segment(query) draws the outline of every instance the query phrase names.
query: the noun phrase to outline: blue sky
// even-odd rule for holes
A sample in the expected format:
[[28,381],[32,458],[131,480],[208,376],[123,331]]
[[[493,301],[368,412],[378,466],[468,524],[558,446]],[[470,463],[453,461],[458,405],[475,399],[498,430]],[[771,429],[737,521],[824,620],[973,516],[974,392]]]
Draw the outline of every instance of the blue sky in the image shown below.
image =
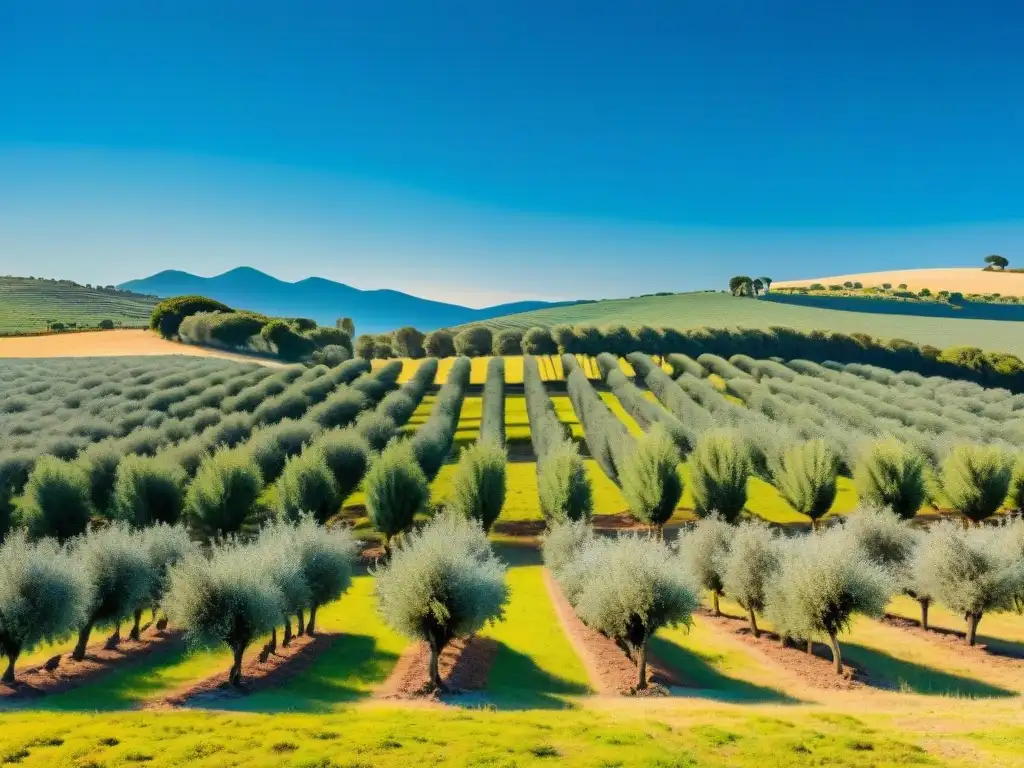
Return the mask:
[[886,268],[973,264],[989,253],[1024,254],[1023,52],[1019,43],[1024,7],[1015,2],[865,1],[850,6],[789,0],[694,2],[330,2],[0,2],[0,271],[113,283],[173,267],[208,275],[246,263],[288,280],[316,274],[365,287],[388,287],[476,305],[526,297],[591,297],[716,287],[737,271],[782,279]]

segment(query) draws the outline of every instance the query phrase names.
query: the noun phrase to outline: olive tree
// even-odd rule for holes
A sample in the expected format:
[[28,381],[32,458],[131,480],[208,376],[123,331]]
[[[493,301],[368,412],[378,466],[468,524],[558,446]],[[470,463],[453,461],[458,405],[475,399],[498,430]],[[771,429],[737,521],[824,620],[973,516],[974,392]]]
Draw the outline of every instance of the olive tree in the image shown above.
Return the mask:
[[351,584],[353,570],[358,551],[358,546],[350,531],[344,528],[325,528],[318,525],[310,517],[304,517],[294,529],[294,551],[300,570],[309,590],[309,615],[305,630],[307,635],[315,634],[318,608],[338,599],[347,591]]
[[366,475],[364,483],[367,510],[373,527],[383,536],[385,551],[389,553],[391,538],[411,528],[416,513],[423,509],[429,501],[429,485],[408,441],[398,441],[388,446],[372,463]]
[[[92,630],[97,623],[110,622],[119,627],[120,623],[132,616],[137,608],[144,604],[153,587],[154,575],[141,538],[122,523],[116,523],[104,528],[91,530],[71,542],[71,560],[82,570],[89,594],[72,658],[78,662],[84,658]],[[116,644],[120,633],[116,630],[110,641]]]
[[90,486],[90,498],[93,508],[98,515],[107,516],[115,488],[117,469],[122,460],[123,455],[115,440],[107,439],[87,447],[73,462],[85,472]]
[[594,537],[593,529],[588,519],[573,521],[562,521],[549,526],[542,538],[542,555],[544,563],[560,583],[563,571],[572,563],[578,559],[581,553]]
[[691,481],[696,515],[703,518],[716,513],[730,523],[736,520],[744,509],[747,498],[747,482],[751,472],[751,459],[748,449],[737,433],[731,430],[708,430],[698,441],[690,457]]
[[855,614],[881,617],[893,590],[891,579],[883,568],[867,560],[857,548],[851,547],[848,536],[840,528],[832,531],[807,535],[783,548],[780,569],[777,576],[768,584],[765,613],[782,637],[802,638],[810,642],[816,636],[825,635],[831,648],[835,671],[841,674],[843,666],[838,636],[849,628]]
[[[187,529],[181,525],[168,525],[159,523],[136,534],[149,561],[151,574],[150,591],[147,598],[155,621],[157,609],[161,608],[168,587],[170,570],[176,564],[185,558],[197,553],[197,547],[190,539]],[[133,627],[130,634],[131,639],[136,640],[140,638],[143,606],[139,605],[135,610]]]
[[311,513],[319,523],[325,523],[335,515],[341,507],[342,499],[333,475],[329,469],[323,452],[311,445],[300,455],[289,459],[281,475],[275,483],[276,501],[276,511],[279,518],[295,522],[305,512]]
[[[309,606],[311,599],[310,588],[303,574],[299,560],[293,523],[288,521],[278,521],[262,528],[253,548],[254,553],[265,566],[267,574],[279,592],[280,598],[278,607],[280,612],[279,620],[284,628],[282,645],[288,647],[293,637],[291,616],[297,616],[298,634],[305,634],[304,613]],[[275,652],[277,645],[277,630],[275,625],[270,642],[270,650]]]
[[966,640],[968,645],[975,645],[978,626],[984,614],[1011,610],[1017,606],[1015,600],[1024,585],[1024,561],[1007,544],[1000,527],[964,529],[947,520],[932,527],[922,542],[915,576],[935,599],[954,613],[965,617],[967,625]]
[[613,540],[593,539],[579,556],[581,561],[589,564],[579,592],[575,597],[574,607],[579,618],[590,627],[616,640],[637,666],[637,690],[647,689],[647,655],[650,638],[661,628],[691,623],[691,615],[698,605],[697,589],[687,575],[680,569],[670,549],[663,543],[650,538],[630,535]]
[[724,592],[747,610],[750,627],[754,637],[760,637],[756,616],[764,611],[767,586],[779,571],[780,551],[777,537],[769,527],[761,522],[749,521],[738,526],[733,535],[728,553],[722,565],[722,581]]
[[41,456],[29,476],[22,495],[17,503],[21,520],[33,538],[50,536],[64,542],[85,532],[94,511],[91,502],[91,489],[88,477],[82,468],[51,456]]
[[66,552],[51,539],[31,544],[22,532],[15,532],[0,547],[0,655],[7,658],[7,667],[0,681],[7,684],[15,684],[15,666],[19,656],[43,642],[52,641],[80,627],[83,622],[90,589],[82,571],[74,567]]
[[642,440],[638,441],[633,449],[628,451],[619,468],[619,481],[633,517],[655,529],[662,539],[664,525],[671,517],[683,493],[683,482],[678,470],[680,455],[675,442],[660,423],[656,423]]
[[507,452],[504,447],[495,441],[487,439],[476,442],[462,451],[452,482],[452,491],[447,503],[449,509],[457,514],[480,523],[485,531],[489,531],[499,516],[505,501]]
[[724,592],[722,573],[736,529],[715,514],[700,521],[691,529],[680,536],[678,547],[683,567],[692,577],[699,587],[710,591],[712,595],[714,615],[720,616],[720,598]]
[[483,529],[477,523],[449,514],[443,514],[419,531],[411,534],[395,551],[387,565],[376,572],[375,587],[379,608],[385,623],[404,636],[425,642],[429,648],[428,686],[433,689],[445,689],[439,671],[439,656],[452,639],[471,636],[488,623],[502,618],[509,591],[505,580],[506,568],[493,554]]
[[188,521],[194,528],[205,536],[222,538],[236,533],[253,524],[257,513],[257,502],[264,485],[263,477],[257,464],[246,449],[224,449],[207,458],[202,464],[187,491],[185,507]]
[[776,461],[772,462],[772,473],[774,485],[794,510],[811,518],[812,526],[817,527],[819,519],[829,511],[836,496],[838,471],[838,458],[823,440],[816,439],[798,443],[783,451]]
[[1006,500],[1009,490],[1013,466],[1011,457],[1000,447],[965,444],[955,447],[942,463],[941,474],[942,491],[954,509],[972,522],[977,523],[994,514]]
[[322,434],[312,445],[322,453],[329,471],[333,475],[342,504],[354,492],[363,478],[369,466],[372,449],[368,441],[353,428],[330,430]]
[[186,476],[184,471],[176,464],[163,458],[128,455],[123,458],[117,469],[111,504],[114,517],[137,527],[142,527],[158,523],[173,525],[179,521],[183,511]]
[[560,440],[538,460],[538,489],[541,511],[549,524],[570,521],[590,520],[593,507],[592,489],[578,447],[571,440]]
[[844,529],[854,544],[869,561],[887,570],[893,578],[896,585],[903,586],[906,579],[909,566],[918,545],[918,535],[903,517],[890,510],[864,505],[845,517]]
[[858,497],[862,503],[879,508],[888,508],[904,520],[913,518],[926,499],[925,456],[912,447],[892,437],[871,443],[861,454],[854,467],[853,478]]
[[283,597],[270,572],[259,559],[252,546],[218,546],[209,558],[195,557],[184,560],[172,570],[168,595],[165,603],[168,614],[174,624],[184,629],[187,641],[195,647],[215,647],[224,643],[231,649],[233,658],[228,682],[235,687],[242,685],[242,664],[245,651],[259,637],[272,631],[282,616]]

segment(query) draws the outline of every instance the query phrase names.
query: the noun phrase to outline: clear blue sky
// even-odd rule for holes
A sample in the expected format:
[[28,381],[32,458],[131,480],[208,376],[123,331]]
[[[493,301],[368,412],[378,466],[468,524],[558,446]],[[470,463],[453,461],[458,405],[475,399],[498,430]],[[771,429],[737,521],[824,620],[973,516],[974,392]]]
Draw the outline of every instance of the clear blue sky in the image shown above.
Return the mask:
[[719,286],[733,272],[767,273],[778,279],[883,268],[972,264],[991,251],[1024,261],[1024,45],[1024,7],[1018,1],[889,0],[842,4],[785,0],[639,2],[275,2],[0,1],[0,270],[114,283],[170,267],[208,274],[246,263],[290,280],[316,274],[367,287],[390,287],[477,304],[525,296],[605,296]]

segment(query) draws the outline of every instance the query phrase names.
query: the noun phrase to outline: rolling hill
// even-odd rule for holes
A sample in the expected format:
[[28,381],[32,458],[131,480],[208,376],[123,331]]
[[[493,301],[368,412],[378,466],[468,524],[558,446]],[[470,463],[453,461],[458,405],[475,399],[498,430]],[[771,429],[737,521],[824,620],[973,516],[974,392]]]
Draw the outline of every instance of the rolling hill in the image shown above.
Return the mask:
[[331,326],[341,316],[353,317],[357,333],[382,333],[409,324],[425,331],[485,320],[503,315],[566,305],[537,301],[519,302],[478,309],[424,299],[393,290],[362,290],[326,279],[314,277],[292,283],[280,280],[255,269],[242,267],[208,278],[180,271],[164,271],[146,278],[125,282],[119,288],[166,297],[188,294],[198,294],[221,301],[231,306],[282,317],[307,317]]
[[1024,296],[1024,273],[994,271],[985,271],[978,267],[911,269],[852,274],[797,280],[774,282],[773,287],[797,287],[820,283],[825,286],[857,281],[866,286],[880,286],[886,283],[896,286],[906,284],[909,290],[918,291],[926,287],[934,292],[942,290],[985,294],[998,293],[1005,296]]
[[139,326],[147,323],[157,299],[142,295],[88,287],[67,281],[19,277],[0,277],[0,335],[46,332],[48,320],[67,324],[73,323],[80,327],[95,327],[101,320],[108,319],[120,325]]
[[711,292],[702,292],[603,301],[537,310],[495,318],[484,324],[495,330],[510,328],[523,330],[535,326],[551,326],[561,324],[622,325],[631,326],[644,325],[683,328],[704,326],[765,328],[779,326],[808,331],[818,329],[849,333],[860,332],[884,339],[899,338],[940,347],[967,345],[1024,356],[1024,323],[856,312],[796,306]]

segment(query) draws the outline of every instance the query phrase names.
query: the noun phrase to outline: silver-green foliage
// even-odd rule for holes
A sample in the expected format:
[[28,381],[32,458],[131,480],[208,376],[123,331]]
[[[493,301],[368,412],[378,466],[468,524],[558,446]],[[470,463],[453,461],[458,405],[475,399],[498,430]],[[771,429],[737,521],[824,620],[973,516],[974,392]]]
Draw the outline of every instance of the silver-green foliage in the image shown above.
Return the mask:
[[384,450],[372,463],[365,477],[364,484],[368,514],[373,527],[384,536],[385,546],[389,545],[391,538],[411,527],[415,514],[423,509],[429,501],[429,487],[427,479],[416,458],[408,441],[398,441],[387,446]]
[[836,671],[842,672],[842,659],[837,636],[848,629],[854,615],[881,616],[894,589],[890,576],[883,568],[869,561],[856,546],[852,546],[847,533],[840,528],[825,532],[811,534],[792,541],[782,548],[781,566],[777,577],[768,584],[765,613],[777,630],[784,637],[807,639],[823,636],[828,638]]
[[909,519],[914,517],[926,498],[925,473],[925,457],[914,448],[894,438],[887,438],[870,444],[862,453],[854,468],[853,477],[858,496],[862,503],[891,510],[902,518]]
[[62,461],[52,456],[41,456],[29,476],[22,495],[17,502],[18,512],[22,523],[34,538],[50,536],[64,542],[84,532],[93,513],[89,479],[83,470],[74,464]]
[[655,423],[648,433],[629,451],[619,463],[619,481],[633,517],[643,523],[660,529],[671,517],[683,493],[683,482],[678,470],[680,458],[676,443],[660,423]]
[[257,501],[264,485],[264,481],[258,465],[246,448],[221,450],[204,461],[186,494],[186,513],[189,524],[202,534],[209,537],[223,537],[237,533],[253,525],[257,516]]
[[584,437],[590,454],[609,478],[618,484],[619,466],[635,442],[622,423],[610,410],[594,389],[591,383],[572,355],[566,354],[563,358],[563,368],[568,372],[566,378],[567,390],[576,415],[584,431]]
[[964,444],[955,447],[942,464],[941,479],[943,493],[954,509],[975,522],[985,519],[997,511],[1008,495],[1013,468],[1013,458],[999,447]]
[[681,534],[678,547],[682,567],[690,574],[699,587],[710,591],[713,596],[715,612],[719,614],[719,598],[724,590],[722,571],[723,564],[727,561],[730,548],[736,529],[716,514],[699,521],[693,528]]
[[86,605],[89,595],[89,586],[82,571],[74,567],[66,553],[51,538],[35,543],[28,542],[24,533],[18,532],[11,535],[0,547],[0,655],[7,658],[8,666],[2,679],[4,683],[13,683],[15,678],[15,664],[19,656],[43,642],[55,640],[80,627],[84,622]]
[[315,632],[316,614],[318,607],[340,598],[351,585],[353,569],[358,550],[355,539],[347,528],[323,528],[308,517],[304,517],[293,529],[294,550],[301,572],[309,590],[310,600],[310,613],[306,628],[308,635]]
[[772,474],[776,487],[793,509],[816,521],[829,511],[836,495],[838,468],[838,457],[822,440],[814,439],[794,445],[782,452],[772,469]]
[[313,447],[321,451],[327,466],[335,480],[342,502],[355,491],[365,474],[369,466],[372,448],[367,440],[353,428],[327,430],[313,443]]
[[585,466],[575,443],[568,440],[561,440],[553,445],[538,461],[538,487],[541,510],[546,520],[552,523],[571,521],[590,520],[593,507],[592,490]]
[[561,583],[561,575],[565,569],[579,557],[582,552],[594,537],[594,532],[589,520],[575,520],[558,522],[548,527],[542,539],[542,555],[544,563],[550,570],[557,580]]
[[299,455],[289,459],[281,475],[275,483],[276,499],[276,512],[279,518],[295,522],[305,513],[311,513],[318,523],[325,523],[340,510],[342,498],[333,474],[328,467],[323,451],[313,445],[308,447]]
[[753,634],[759,636],[755,615],[764,612],[767,586],[775,578],[780,566],[780,549],[777,536],[767,525],[758,521],[747,521],[736,528],[729,546],[728,554],[721,566],[723,591],[747,610]]
[[468,636],[501,617],[508,598],[505,566],[495,558],[482,528],[477,524],[451,514],[442,514],[420,531],[412,533],[394,553],[387,565],[376,573],[375,587],[379,608],[385,623],[404,636],[427,643],[431,652],[429,682],[436,687],[442,685],[436,660],[444,647],[454,638]]
[[463,449],[452,482],[452,490],[448,502],[449,509],[459,515],[477,522],[488,532],[500,514],[506,497],[506,474],[507,452],[501,444],[492,439],[482,439]]
[[695,449],[690,458],[691,480],[696,515],[703,517],[718,513],[728,522],[734,522],[743,510],[747,499],[747,483],[751,473],[751,460],[746,445],[735,431],[724,429],[707,431],[698,441]]
[[420,427],[409,441],[416,458],[428,480],[433,480],[442,467],[450,452],[470,375],[471,363],[467,357],[459,357],[453,364],[445,383],[438,392],[433,409],[425,423]]
[[905,586],[911,561],[917,548],[919,535],[903,518],[887,508],[864,506],[845,517],[845,530],[854,544],[867,560],[887,570],[898,586]]
[[253,432],[252,436],[246,447],[252,457],[257,463],[264,481],[269,484],[277,480],[283,470],[288,457],[299,455],[305,447],[313,441],[322,429],[315,422],[287,419],[270,426],[264,427]]
[[482,440],[492,440],[500,445],[504,445],[505,439],[505,412],[504,403],[505,365],[503,357],[493,357],[488,363],[486,378],[483,391],[482,412],[480,434]]
[[130,455],[123,458],[117,469],[111,505],[114,517],[137,527],[143,527],[157,523],[174,524],[181,519],[184,501],[186,474],[177,464],[162,457],[145,457]]
[[1024,588],[1024,560],[1001,526],[986,528],[965,528],[945,520],[933,526],[923,540],[916,568],[916,578],[932,597],[951,611],[967,619],[967,644],[975,644],[977,625],[984,614],[1010,610],[1016,607],[1016,600]]
[[165,608],[172,623],[183,629],[190,644],[197,647],[213,647],[224,643],[233,651],[233,661],[228,681],[237,686],[241,681],[241,668],[244,651],[258,637],[271,631],[281,619],[284,599],[270,571],[259,559],[257,550],[250,546],[230,545],[215,548],[210,558],[194,557],[184,560],[172,570]]
[[253,555],[262,563],[279,594],[279,619],[285,626],[285,645],[289,642],[291,635],[289,622],[291,616],[302,612],[309,608],[311,601],[311,590],[302,570],[295,535],[296,528],[292,522],[279,520],[271,523],[261,529],[258,537],[251,548]]

